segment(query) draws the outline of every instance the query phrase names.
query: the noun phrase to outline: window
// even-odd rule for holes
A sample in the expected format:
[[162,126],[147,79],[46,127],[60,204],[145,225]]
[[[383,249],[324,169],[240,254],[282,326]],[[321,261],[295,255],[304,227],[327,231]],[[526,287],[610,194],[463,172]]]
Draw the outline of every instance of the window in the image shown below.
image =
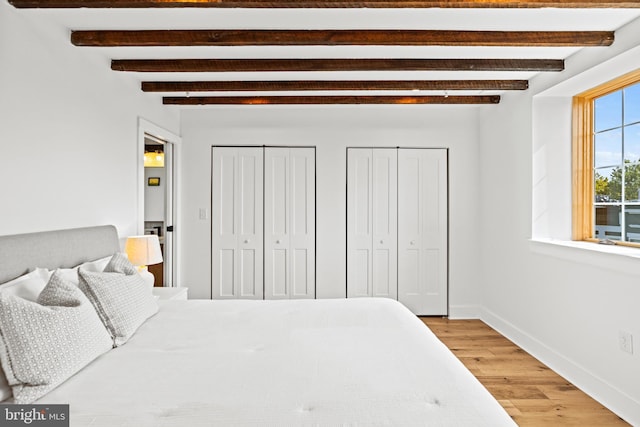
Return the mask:
[[575,240],[607,241],[611,243],[640,246],[640,71],[622,77],[574,97],[573,190],[573,236]]

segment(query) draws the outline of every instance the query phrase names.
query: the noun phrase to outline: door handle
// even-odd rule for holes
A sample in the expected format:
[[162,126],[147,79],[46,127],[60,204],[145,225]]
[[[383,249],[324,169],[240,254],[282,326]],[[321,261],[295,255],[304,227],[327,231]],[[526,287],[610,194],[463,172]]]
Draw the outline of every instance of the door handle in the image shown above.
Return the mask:
[[249,239],[245,239],[244,242],[246,244],[247,244],[251,241]]

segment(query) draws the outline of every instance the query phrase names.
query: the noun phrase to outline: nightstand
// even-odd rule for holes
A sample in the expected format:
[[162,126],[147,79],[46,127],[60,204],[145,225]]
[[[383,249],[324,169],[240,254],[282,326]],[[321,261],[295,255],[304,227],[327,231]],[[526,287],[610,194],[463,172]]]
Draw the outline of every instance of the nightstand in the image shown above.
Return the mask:
[[153,295],[159,297],[160,300],[187,300],[188,294],[188,287],[154,287],[152,291]]

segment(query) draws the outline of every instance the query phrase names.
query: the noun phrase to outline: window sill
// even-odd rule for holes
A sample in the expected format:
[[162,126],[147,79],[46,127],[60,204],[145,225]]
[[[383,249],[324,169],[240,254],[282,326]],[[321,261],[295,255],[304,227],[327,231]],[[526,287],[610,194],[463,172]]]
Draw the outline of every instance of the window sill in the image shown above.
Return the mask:
[[530,239],[530,250],[535,253],[578,263],[587,264],[597,268],[601,268],[615,271],[621,273],[640,275],[640,249],[638,248],[610,245],[579,241],[573,241],[550,239]]

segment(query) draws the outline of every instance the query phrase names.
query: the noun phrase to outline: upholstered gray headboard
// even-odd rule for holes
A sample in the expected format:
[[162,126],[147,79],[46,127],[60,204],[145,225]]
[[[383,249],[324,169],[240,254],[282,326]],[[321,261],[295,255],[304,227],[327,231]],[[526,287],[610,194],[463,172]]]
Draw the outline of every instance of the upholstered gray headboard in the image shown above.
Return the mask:
[[112,255],[120,250],[120,245],[116,228],[112,225],[100,226],[51,231],[4,236],[0,236],[0,284],[8,281],[38,267],[53,269],[58,267],[65,268],[73,267],[82,263]]

